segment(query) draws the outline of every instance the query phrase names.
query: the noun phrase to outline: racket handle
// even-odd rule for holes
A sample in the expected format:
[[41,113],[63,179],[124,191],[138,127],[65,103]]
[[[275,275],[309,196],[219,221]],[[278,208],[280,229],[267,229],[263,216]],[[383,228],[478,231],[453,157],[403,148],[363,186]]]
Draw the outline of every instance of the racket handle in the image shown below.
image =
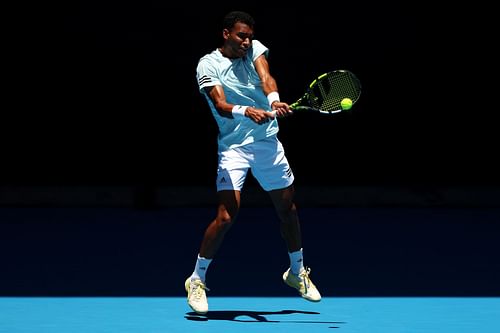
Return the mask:
[[[269,112],[271,113],[273,118],[276,118],[277,116],[277,111],[275,110]],[[293,113],[293,111],[296,111],[291,109],[290,108],[289,114]]]

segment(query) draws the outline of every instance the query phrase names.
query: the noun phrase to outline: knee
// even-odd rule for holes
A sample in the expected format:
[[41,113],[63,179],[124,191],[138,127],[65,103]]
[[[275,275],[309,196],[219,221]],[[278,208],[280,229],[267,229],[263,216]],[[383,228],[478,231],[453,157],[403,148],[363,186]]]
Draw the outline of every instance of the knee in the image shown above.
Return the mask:
[[297,215],[297,210],[295,205],[293,202],[289,202],[283,204],[278,207],[277,208],[278,213],[280,216],[287,217],[292,217]]
[[221,212],[223,213],[219,213],[216,219],[216,223],[219,230],[222,231],[227,231],[232,225],[234,221],[234,220],[230,215],[228,212]]

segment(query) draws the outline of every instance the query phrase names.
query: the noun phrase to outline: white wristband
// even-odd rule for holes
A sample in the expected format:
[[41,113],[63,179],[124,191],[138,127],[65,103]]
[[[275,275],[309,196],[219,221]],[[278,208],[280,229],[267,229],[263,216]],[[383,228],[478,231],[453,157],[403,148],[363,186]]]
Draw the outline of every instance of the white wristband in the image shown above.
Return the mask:
[[249,106],[234,105],[234,107],[232,109],[232,114],[235,116],[245,116],[245,112],[248,107]]
[[280,100],[279,93],[275,91],[273,91],[267,95],[268,103],[269,101],[269,106],[271,107],[273,102],[277,101],[279,102]]

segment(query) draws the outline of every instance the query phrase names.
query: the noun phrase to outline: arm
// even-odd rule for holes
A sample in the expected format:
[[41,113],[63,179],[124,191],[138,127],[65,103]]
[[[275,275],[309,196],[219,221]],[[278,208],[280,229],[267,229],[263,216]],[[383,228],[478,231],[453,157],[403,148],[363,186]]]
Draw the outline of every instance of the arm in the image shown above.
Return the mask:
[[275,79],[271,76],[268,62],[264,54],[261,54],[255,61],[255,67],[258,74],[262,82],[262,88],[266,96],[273,92],[278,92],[278,88]]
[[277,83],[273,76],[270,73],[269,65],[267,60],[264,54],[255,59],[255,67],[258,74],[262,82],[262,88],[266,96],[270,98],[269,94],[274,93],[270,96],[274,96],[274,100],[270,100],[270,105],[273,110],[276,110],[276,114],[279,116],[284,116],[290,113],[291,111],[288,104],[280,101],[279,99]]
[[[211,87],[205,88],[205,92],[210,98],[214,104],[215,107],[221,116],[230,118],[234,118],[233,108],[236,106],[227,102],[224,91],[222,86],[217,85]],[[244,116],[251,118],[255,122],[260,124],[266,122],[268,119],[273,117],[270,113],[262,109],[258,109],[254,107],[248,106],[244,112]]]

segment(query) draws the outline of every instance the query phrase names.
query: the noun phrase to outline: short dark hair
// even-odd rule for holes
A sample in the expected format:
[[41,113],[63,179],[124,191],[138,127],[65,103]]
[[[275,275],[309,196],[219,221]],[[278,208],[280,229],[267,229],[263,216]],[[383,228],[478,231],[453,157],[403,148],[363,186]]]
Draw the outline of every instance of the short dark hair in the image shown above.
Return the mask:
[[223,28],[229,30],[233,28],[235,24],[239,22],[243,23],[247,25],[251,28],[253,29],[254,27],[255,22],[252,16],[249,14],[245,12],[241,11],[232,11],[225,15],[223,22]]

